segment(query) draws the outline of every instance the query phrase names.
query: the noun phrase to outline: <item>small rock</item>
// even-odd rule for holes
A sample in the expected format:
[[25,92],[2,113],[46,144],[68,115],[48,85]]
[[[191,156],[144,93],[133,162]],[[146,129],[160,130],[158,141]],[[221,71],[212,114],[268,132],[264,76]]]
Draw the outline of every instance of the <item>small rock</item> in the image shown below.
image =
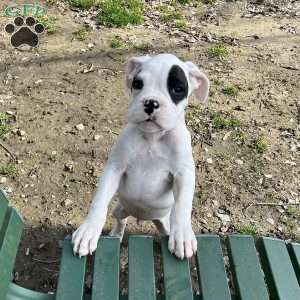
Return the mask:
[[18,129],[17,131],[17,135],[21,136],[25,136],[26,132],[25,134],[25,131]]
[[243,161],[239,159],[237,159],[236,162],[238,165],[243,165]]
[[90,43],[89,42],[88,47],[89,49],[93,48],[95,45],[96,44]]
[[75,126],[77,130],[79,130],[80,131],[85,129],[83,128],[85,128],[83,124],[82,123]]
[[68,199],[67,199],[63,201],[62,204],[64,206],[68,206],[72,204],[74,202],[72,200]]
[[216,216],[221,220],[224,225],[224,223],[228,223],[232,220],[231,219],[229,215],[216,213]]
[[270,179],[273,177],[272,174],[265,174],[265,176],[264,174],[265,178]]
[[209,158],[206,160],[208,164],[212,164],[213,162],[212,158]]
[[27,257],[30,253],[30,248],[26,248],[25,250],[25,254]]
[[94,135],[94,139],[95,141],[100,139],[102,136],[100,135],[96,135],[98,134]]
[[7,178],[5,177],[1,177],[0,180],[0,184],[5,184],[7,182]]
[[35,84],[38,85],[42,83],[43,81],[44,80],[40,79],[36,81]]
[[275,221],[271,218],[267,218],[267,220],[266,220],[269,224],[274,225],[275,223]]
[[67,162],[64,167],[65,171],[72,172],[73,172],[73,168],[74,168],[73,162]]

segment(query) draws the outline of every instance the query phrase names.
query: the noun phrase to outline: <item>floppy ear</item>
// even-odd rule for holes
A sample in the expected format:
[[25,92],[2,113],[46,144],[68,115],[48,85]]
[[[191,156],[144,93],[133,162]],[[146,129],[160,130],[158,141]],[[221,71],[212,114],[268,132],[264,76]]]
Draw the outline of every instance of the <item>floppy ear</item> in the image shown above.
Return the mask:
[[204,101],[207,99],[209,92],[209,86],[210,84],[208,79],[205,74],[201,72],[197,66],[192,62],[189,61],[185,63],[187,67],[189,76],[189,79],[191,87],[191,91],[199,101]]
[[125,68],[125,72],[127,87],[130,88],[131,84],[132,81],[134,77],[141,68],[142,64],[151,58],[150,56],[146,55],[147,56],[134,57],[132,58],[126,63]]

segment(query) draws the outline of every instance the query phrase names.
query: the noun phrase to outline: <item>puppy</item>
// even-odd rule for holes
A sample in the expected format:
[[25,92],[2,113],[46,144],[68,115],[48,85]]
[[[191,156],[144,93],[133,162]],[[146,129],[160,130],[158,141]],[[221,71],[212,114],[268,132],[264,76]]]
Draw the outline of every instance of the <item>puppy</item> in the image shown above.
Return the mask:
[[127,86],[129,90],[130,98],[128,114],[128,124],[122,132],[112,150],[104,170],[96,193],[86,220],[72,235],[74,250],[79,256],[84,256],[94,251],[106,220],[107,211],[109,203],[114,194],[118,192],[119,202],[113,213],[117,222],[110,235],[122,238],[126,225],[128,216],[132,216],[140,220],[152,220],[161,234],[169,236],[168,249],[180,259],[191,257],[196,251],[197,243],[191,224],[191,214],[195,183],[195,168],[192,154],[191,137],[185,122],[184,111],[188,103],[188,97],[193,93],[198,100],[202,101],[206,100],[209,90],[209,79],[191,62],[183,62],[173,55],[169,54],[160,54],[153,57],[145,56],[132,58],[127,64],[125,69]]

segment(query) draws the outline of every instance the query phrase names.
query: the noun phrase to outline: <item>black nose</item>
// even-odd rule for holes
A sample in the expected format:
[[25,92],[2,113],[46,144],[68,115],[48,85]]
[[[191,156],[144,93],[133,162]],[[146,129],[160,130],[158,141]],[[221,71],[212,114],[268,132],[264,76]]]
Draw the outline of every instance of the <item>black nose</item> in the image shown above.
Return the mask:
[[150,99],[146,100],[145,99],[144,106],[144,111],[149,115],[151,115],[155,109],[158,109],[159,107],[160,106],[158,101]]

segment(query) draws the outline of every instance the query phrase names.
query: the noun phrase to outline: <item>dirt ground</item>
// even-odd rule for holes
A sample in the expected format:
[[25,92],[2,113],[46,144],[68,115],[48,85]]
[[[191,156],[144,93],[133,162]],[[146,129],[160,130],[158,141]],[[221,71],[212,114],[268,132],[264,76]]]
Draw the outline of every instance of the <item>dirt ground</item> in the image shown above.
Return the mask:
[[[62,239],[80,224],[86,215],[100,174],[112,146],[126,122],[127,114],[127,93],[125,89],[123,63],[132,56],[165,52],[171,52],[186,60],[191,60],[200,66],[212,81],[209,102],[200,105],[193,99],[187,111],[187,122],[193,135],[193,147],[197,173],[197,184],[193,210],[193,226],[196,233],[212,232],[224,235],[235,232],[272,235],[295,240],[300,239],[300,88],[300,1],[261,1],[217,1],[216,5],[183,6],[179,8],[189,24],[186,29],[178,29],[173,23],[165,24],[158,18],[157,1],[146,1],[145,24],[118,29],[93,25],[93,13],[71,10],[62,2],[49,6],[48,15],[55,17],[56,32],[43,34],[39,47],[35,49],[13,49],[4,30],[0,30],[0,113],[9,113],[10,132],[0,137],[0,142],[17,158],[15,174],[0,175],[2,189],[6,190],[11,202],[24,216],[26,224],[14,275],[15,282],[25,287],[46,292],[54,292],[58,273]],[[153,226],[147,222],[139,226],[131,219],[126,233],[155,233]],[[75,38],[73,34],[85,24],[92,24],[94,28],[83,42]],[[217,45],[225,46],[228,52],[224,57],[213,57],[210,50]],[[8,153],[0,147],[0,163],[3,167],[14,163]],[[117,34],[126,44],[123,49],[111,49],[110,42]],[[109,213],[105,233],[111,228],[113,221]],[[12,19],[0,17],[0,28]],[[2,11],[11,1],[4,0],[0,5]],[[83,130],[76,129],[79,124],[84,124]]]

